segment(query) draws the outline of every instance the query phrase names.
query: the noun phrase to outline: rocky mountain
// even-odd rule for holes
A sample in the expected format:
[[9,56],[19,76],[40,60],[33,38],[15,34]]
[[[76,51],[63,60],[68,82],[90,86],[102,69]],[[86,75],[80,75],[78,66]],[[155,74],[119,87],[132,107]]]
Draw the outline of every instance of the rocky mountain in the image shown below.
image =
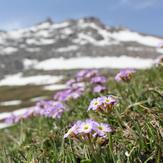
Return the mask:
[[89,18],[84,18],[77,20],[68,20],[60,23],[56,23],[49,19],[43,22],[28,28],[26,28],[10,31],[0,31],[0,78],[5,77],[3,76],[9,74],[13,74],[29,69],[33,65],[37,63],[48,59],[64,57],[65,58],[72,58],[89,56],[93,58],[95,57],[110,56],[125,56],[146,58],[155,58],[162,54],[163,52],[161,49],[157,48],[158,44],[163,41],[163,39],[155,36],[151,36],[132,31],[126,28],[116,27],[110,27],[106,26],[99,20],[90,16]]

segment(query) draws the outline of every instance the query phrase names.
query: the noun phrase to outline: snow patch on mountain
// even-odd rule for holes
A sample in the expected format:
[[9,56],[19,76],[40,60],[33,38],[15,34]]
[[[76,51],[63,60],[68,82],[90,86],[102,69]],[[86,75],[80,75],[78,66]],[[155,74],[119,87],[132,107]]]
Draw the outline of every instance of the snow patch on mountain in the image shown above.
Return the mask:
[[30,69],[31,68],[38,63],[38,60],[32,59],[34,60],[26,58],[23,60],[23,63],[25,69]]
[[0,106],[8,106],[19,105],[23,102],[20,100],[14,100],[10,101],[6,101],[0,102]]
[[26,51],[33,53],[34,52],[38,52],[42,50],[39,48],[25,48]]
[[159,42],[162,42],[163,40],[163,39],[160,39],[152,36],[148,36],[142,35],[136,32],[133,32],[128,30],[124,30],[122,31],[110,33],[110,37],[111,37],[117,40],[117,41],[128,42],[136,42],[140,44],[147,45],[145,46],[157,47]]
[[44,90],[54,91],[57,90],[61,90],[67,88],[67,85],[63,84],[55,84],[51,85],[48,85],[43,87]]
[[78,50],[79,47],[75,45],[70,45],[70,46],[56,49],[57,52],[63,52],[74,51]]
[[122,57],[83,57],[66,59],[64,58],[54,58],[48,59],[44,61],[40,62],[34,66],[35,69],[50,70],[54,70],[71,69],[76,69],[99,68],[135,68],[139,69],[150,68],[153,64],[153,60],[151,59],[142,59],[138,57],[134,58],[136,57],[120,56]]
[[[97,30],[97,33],[102,36],[103,39],[101,40],[96,40],[94,39],[90,36],[86,34],[82,33],[81,32],[78,36],[79,38],[77,39],[81,40],[84,39],[93,44],[99,46],[112,45],[110,44],[118,43],[118,41],[114,40],[114,41],[110,38],[110,34],[108,30],[106,29],[104,29],[95,24],[96,23],[90,22],[85,22],[81,20],[80,20],[78,24],[79,27],[83,29],[88,28],[88,27],[93,29]],[[80,44],[80,41],[79,42]]]
[[9,55],[14,53],[18,51],[18,49],[14,47],[8,47],[4,48],[0,48],[1,49],[1,53],[4,55]]
[[159,53],[163,53],[163,49],[160,48],[155,50]]
[[55,40],[53,39],[49,39],[43,38],[39,39],[33,38],[35,39],[27,39],[26,42],[27,44],[32,45],[43,45],[54,44],[55,42]]
[[24,77],[22,73],[18,73],[18,74],[11,75],[7,75],[4,79],[0,80],[0,86],[15,86],[32,85],[40,85],[51,84],[56,83],[62,80],[64,78],[61,76],[57,76],[45,75],[29,76]]
[[127,47],[127,50],[132,51],[143,51],[143,48],[137,47]]
[[69,35],[73,33],[73,32],[74,31],[69,28],[64,28],[61,32],[66,35]]

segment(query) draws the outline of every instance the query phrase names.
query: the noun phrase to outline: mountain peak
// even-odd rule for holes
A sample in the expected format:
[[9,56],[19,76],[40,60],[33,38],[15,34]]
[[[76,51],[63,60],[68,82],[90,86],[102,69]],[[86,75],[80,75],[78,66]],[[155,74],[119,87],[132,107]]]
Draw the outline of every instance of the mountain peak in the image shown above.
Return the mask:
[[85,23],[94,23],[101,27],[102,28],[106,28],[105,24],[103,23],[102,22],[99,18],[93,17],[86,17],[79,19],[79,21],[83,21]]
[[42,20],[39,24],[38,22],[37,25],[41,25],[45,23],[52,24],[50,25],[54,24],[54,21],[49,17],[47,18],[43,21]]

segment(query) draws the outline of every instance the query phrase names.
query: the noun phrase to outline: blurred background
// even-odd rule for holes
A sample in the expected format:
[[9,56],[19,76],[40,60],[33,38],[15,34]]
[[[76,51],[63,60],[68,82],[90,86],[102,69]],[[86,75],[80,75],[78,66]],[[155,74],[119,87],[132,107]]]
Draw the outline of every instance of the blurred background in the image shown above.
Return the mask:
[[158,45],[163,41],[163,1],[161,0],[45,0],[30,0],[26,1],[18,0],[0,0],[0,79],[0,112],[5,112],[27,107],[31,106],[40,99],[45,99],[51,96],[57,90],[67,88],[64,83],[65,79],[70,78],[78,69],[96,68],[110,72],[110,73],[116,69],[128,68],[143,69],[150,68],[156,58],[162,55],[163,51]]

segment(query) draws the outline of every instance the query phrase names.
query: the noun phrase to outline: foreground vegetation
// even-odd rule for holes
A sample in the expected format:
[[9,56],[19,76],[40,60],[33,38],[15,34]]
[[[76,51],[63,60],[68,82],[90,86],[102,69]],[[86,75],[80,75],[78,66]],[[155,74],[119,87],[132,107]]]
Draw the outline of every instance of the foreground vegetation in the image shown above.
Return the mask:
[[[103,94],[97,94],[88,92],[76,100],[71,100],[66,103],[66,105],[69,110],[65,112],[60,119],[53,119],[41,117],[34,117],[28,120],[23,120],[19,123],[7,129],[0,130],[0,161],[5,163],[16,162],[59,162],[74,163],[78,162],[87,163],[95,163],[93,162],[102,163],[114,163],[153,162],[159,163],[163,161],[163,155],[162,151],[163,145],[163,73],[163,67],[158,67],[149,70],[139,71],[135,73],[130,83],[115,82],[114,77],[108,75],[109,79],[108,86],[108,91]],[[100,122],[110,123],[114,131],[107,135],[107,142],[100,145],[93,146],[90,144],[86,144],[79,141],[74,141],[70,139],[64,139],[63,137],[74,121],[87,119],[90,118]],[[118,104],[107,116],[87,111],[90,102],[93,98],[108,94],[115,95],[118,99]]]

